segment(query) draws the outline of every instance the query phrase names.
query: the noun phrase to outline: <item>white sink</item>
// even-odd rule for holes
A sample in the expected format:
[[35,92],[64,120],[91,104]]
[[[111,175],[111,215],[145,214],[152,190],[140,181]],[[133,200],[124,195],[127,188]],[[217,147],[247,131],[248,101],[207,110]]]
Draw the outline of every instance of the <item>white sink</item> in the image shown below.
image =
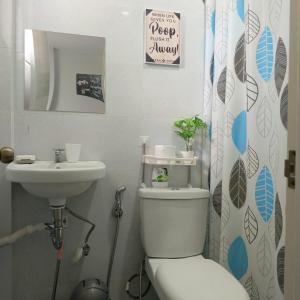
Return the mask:
[[20,183],[29,193],[41,197],[50,199],[50,204],[55,205],[55,202],[60,202],[64,199],[81,194],[89,188],[93,182],[104,177],[106,168],[103,162],[97,161],[82,161],[74,163],[63,162],[61,163],[56,163],[49,161],[37,161],[32,164],[18,164],[14,162],[8,165],[6,169],[6,176],[9,181]]

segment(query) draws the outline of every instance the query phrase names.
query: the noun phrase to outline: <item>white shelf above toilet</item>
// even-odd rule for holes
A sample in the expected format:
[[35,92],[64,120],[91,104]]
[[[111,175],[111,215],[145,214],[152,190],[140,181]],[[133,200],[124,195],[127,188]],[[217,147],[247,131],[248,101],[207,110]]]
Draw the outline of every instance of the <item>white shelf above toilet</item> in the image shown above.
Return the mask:
[[145,164],[152,165],[169,165],[188,166],[196,166],[196,165],[198,158],[196,156],[192,158],[165,157],[159,157],[152,155],[143,155],[143,161]]

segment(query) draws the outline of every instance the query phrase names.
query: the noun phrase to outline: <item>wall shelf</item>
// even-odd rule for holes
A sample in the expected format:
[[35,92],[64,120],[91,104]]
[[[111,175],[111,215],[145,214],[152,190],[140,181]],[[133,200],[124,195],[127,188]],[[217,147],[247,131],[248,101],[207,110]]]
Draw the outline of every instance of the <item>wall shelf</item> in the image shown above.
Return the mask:
[[167,165],[186,166],[196,166],[196,165],[198,158],[198,157],[189,158],[167,157],[159,157],[152,155],[143,155],[143,161],[145,164],[152,165]]

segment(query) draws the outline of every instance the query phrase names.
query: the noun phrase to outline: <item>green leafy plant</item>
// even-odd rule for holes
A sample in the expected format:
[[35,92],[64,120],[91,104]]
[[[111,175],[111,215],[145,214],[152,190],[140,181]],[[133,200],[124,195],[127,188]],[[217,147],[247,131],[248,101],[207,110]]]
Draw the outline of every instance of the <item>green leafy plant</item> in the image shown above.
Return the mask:
[[155,180],[157,182],[167,182],[168,180],[168,176],[166,175],[160,175],[156,177]]
[[207,128],[207,124],[200,118],[198,116],[194,116],[194,117],[176,120],[174,124],[175,128],[175,131],[177,135],[183,138],[186,144],[186,150],[191,152],[192,148],[192,144],[194,140],[195,135],[197,134],[200,129],[205,129]]

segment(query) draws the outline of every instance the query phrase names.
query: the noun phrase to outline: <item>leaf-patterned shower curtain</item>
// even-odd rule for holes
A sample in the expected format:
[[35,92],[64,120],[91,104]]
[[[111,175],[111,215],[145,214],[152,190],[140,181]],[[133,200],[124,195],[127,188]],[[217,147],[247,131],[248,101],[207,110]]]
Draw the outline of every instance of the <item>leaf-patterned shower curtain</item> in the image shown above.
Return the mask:
[[287,154],[287,129],[288,76],[289,16],[289,0],[206,0],[206,57],[204,99],[204,118],[210,125],[208,136],[210,144],[204,153],[204,161],[210,161],[210,183],[211,195],[209,249],[211,258],[218,261],[240,280],[247,290],[251,299],[272,300],[283,299],[284,288],[283,281],[284,258],[286,181],[284,177],[284,160]]

